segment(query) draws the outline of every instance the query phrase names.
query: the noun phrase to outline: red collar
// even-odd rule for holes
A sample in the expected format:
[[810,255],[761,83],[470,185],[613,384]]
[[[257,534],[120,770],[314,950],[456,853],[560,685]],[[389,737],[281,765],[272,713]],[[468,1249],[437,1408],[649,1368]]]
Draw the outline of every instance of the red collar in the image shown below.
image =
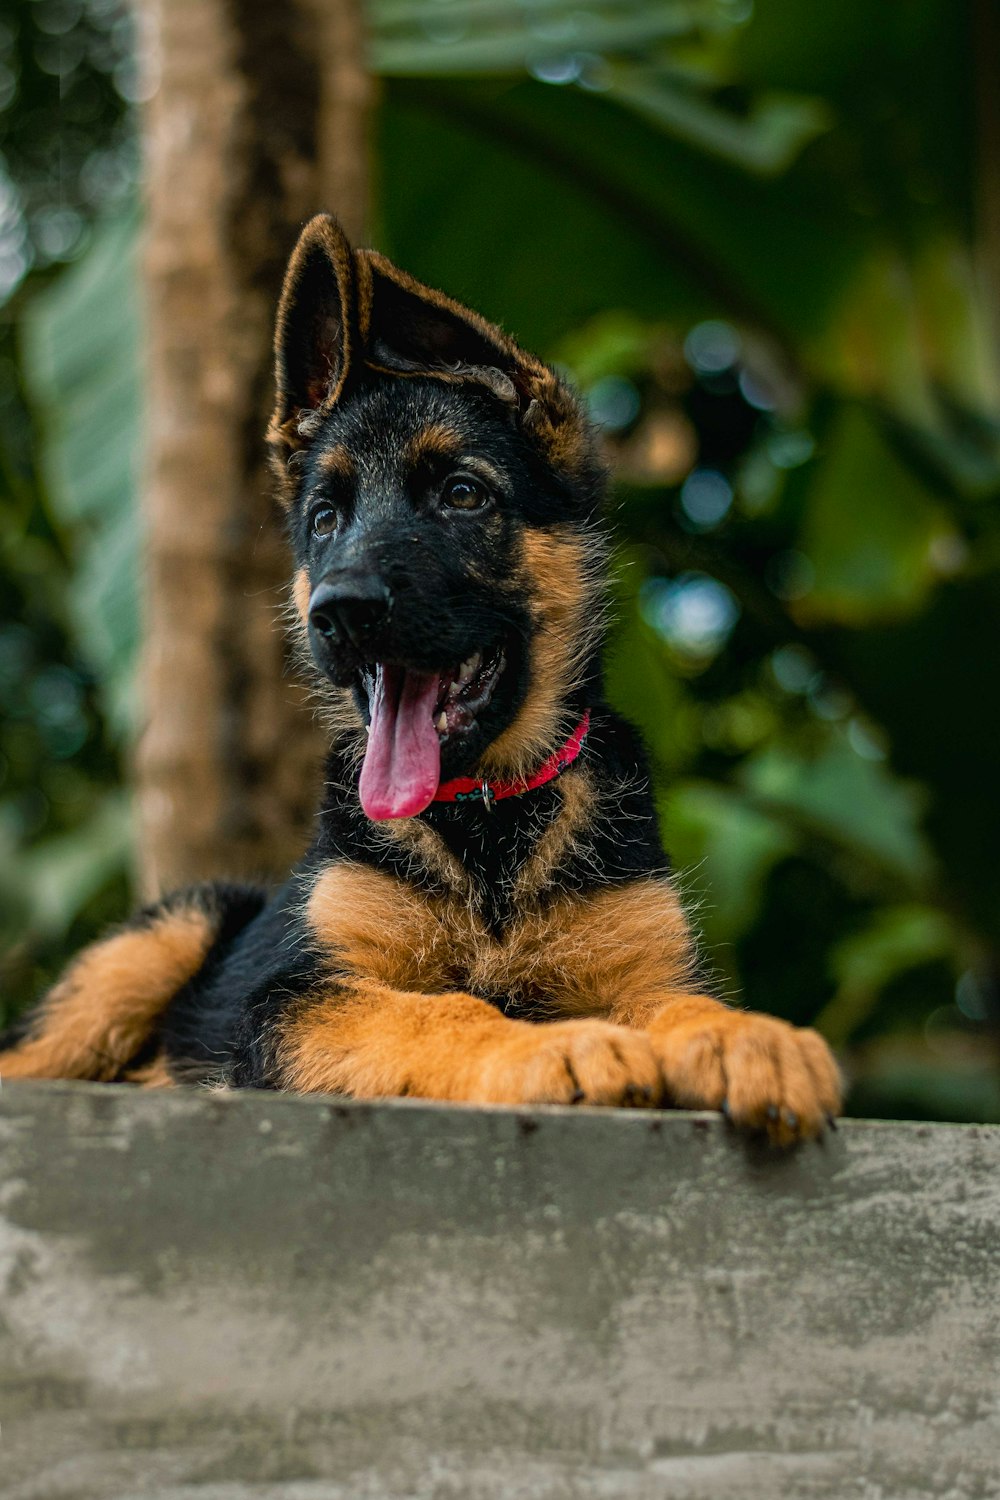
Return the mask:
[[561,747],[546,759],[530,777],[513,781],[491,781],[468,777],[459,777],[440,784],[434,798],[435,802],[460,803],[480,799],[488,806],[497,800],[517,795],[538,788],[556,777],[577,758],[585,742],[590,727],[590,711],[587,710],[574,731]]

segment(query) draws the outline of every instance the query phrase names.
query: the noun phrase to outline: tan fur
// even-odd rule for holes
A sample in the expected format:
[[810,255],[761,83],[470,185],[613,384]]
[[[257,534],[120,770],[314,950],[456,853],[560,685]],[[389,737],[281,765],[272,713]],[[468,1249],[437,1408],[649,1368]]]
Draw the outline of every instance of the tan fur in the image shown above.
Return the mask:
[[345,480],[350,480],[354,473],[354,462],[348,449],[342,443],[325,450],[320,455],[317,462],[317,466],[321,473],[330,478]]
[[307,570],[303,568],[296,571],[292,585],[291,594],[295,610],[303,626],[307,626],[311,591],[310,581]]
[[429,996],[398,991],[365,980],[349,983],[334,1005],[320,999],[291,1016],[284,1026],[277,1050],[282,1086],[304,1092],[323,1091],[368,1098],[407,1095],[461,1102],[496,1103],[571,1103],[583,1098],[600,1104],[656,1104],[661,1092],[656,1063],[647,1037],[602,1022],[580,1021],[543,1026],[506,1019],[488,1003],[461,992]]
[[532,375],[529,387],[532,399],[524,418],[524,429],[544,451],[548,461],[554,468],[570,477],[583,473],[593,461],[592,440],[589,428],[581,416],[577,402],[569,390],[549,368],[540,366]]
[[520,940],[523,951],[519,961],[538,992],[552,994],[559,1015],[596,1015],[637,1028],[663,995],[681,988],[688,980],[693,966],[693,949],[688,924],[675,892],[668,880],[652,877],[617,888],[605,889],[587,897],[563,896],[552,908],[524,918]]
[[562,775],[555,787],[561,803],[560,812],[541,835],[531,855],[520,871],[513,888],[514,900],[520,902],[530,901],[537,897],[555,881],[560,867],[573,849],[583,841],[596,816],[597,800],[589,773],[584,768],[574,767]]
[[564,705],[603,623],[602,598],[599,581],[604,552],[597,539],[566,526],[544,530],[525,530],[517,585],[527,591],[536,626],[531,645],[529,688],[526,699],[514,721],[489,748],[481,763],[486,776],[518,778],[527,775],[562,743],[575,726],[568,718]]
[[131,1083],[143,1088],[163,1088],[176,1086],[176,1081],[172,1075],[165,1055],[162,1054],[151,1062],[139,1068],[127,1070],[122,1076],[124,1082]]
[[491,485],[502,492],[505,482],[503,472],[482,455],[462,453],[460,459],[462,467],[473,475],[482,478],[487,485]]
[[[610,1060],[621,1051],[621,1037],[575,1032],[569,1054],[559,1037],[546,1049],[561,1025],[611,1023],[652,1050],[658,1071],[655,1097],[694,1107],[727,1107],[736,1122],[765,1130],[779,1144],[820,1133],[826,1117],[840,1107],[840,1081],[828,1048],[816,1034],[768,1017],[737,1011],[692,990],[693,948],[684,912],[669,880],[652,877],[582,897],[566,894],[542,903],[529,901],[501,940],[493,936],[462,893],[430,894],[365,866],[339,865],[320,875],[307,907],[307,919],[342,983],[315,997],[289,1021],[283,1044],[289,1087],[380,1094],[405,1092],[426,1097],[516,1102],[566,1097],[566,1056],[576,1074],[577,1045],[593,1056],[595,1072],[581,1089],[590,1102],[607,1101],[612,1077],[625,1089]],[[571,792],[562,837],[577,837],[588,794],[584,786]],[[547,1018],[533,1039],[494,1028],[515,1025],[518,1011]],[[635,1055],[632,1083],[640,1092],[649,1086],[644,1063]],[[468,994],[467,989],[507,1006],[508,1016]],[[518,1094],[516,1067],[525,1070]]]
[[336,956],[336,968],[392,988],[429,994],[458,987],[526,1007],[541,1005],[551,1017],[611,1017],[633,1025],[633,1015],[682,985],[690,968],[691,946],[686,922],[674,891],[667,881],[651,879],[581,897],[564,895],[538,907],[529,904],[500,940],[489,932],[475,908],[458,895],[429,894],[370,867],[342,864],[332,866],[318,878],[306,907],[306,919],[323,947]]
[[457,980],[457,970],[453,969],[454,928],[449,918],[456,903],[440,901],[386,873],[363,866],[344,863],[331,866],[316,881],[305,908],[306,921],[323,947],[334,956],[338,970],[342,967],[354,975],[393,988],[431,993],[451,987]]
[[472,902],[472,884],[466,868],[435,831],[418,819],[386,820],[375,825],[379,835],[384,841],[405,848],[410,857],[413,873],[419,875],[428,874],[455,897],[465,902]]
[[410,465],[415,465],[427,458],[455,459],[461,452],[462,444],[461,434],[442,423],[431,423],[426,426],[410,440],[407,446],[405,456]]
[[372,252],[363,250],[354,252],[354,269],[356,290],[357,331],[359,345],[363,351],[369,344],[374,291],[371,258]]
[[735,1124],[766,1132],[775,1144],[784,1145],[821,1134],[827,1119],[840,1111],[842,1087],[838,1069],[824,1040],[812,1029],[797,1028],[765,1015],[734,1010],[707,996],[680,993],[645,1014],[642,1021],[653,1041],[669,1097],[675,1105],[700,1108],[725,1108]]
[[213,943],[214,926],[206,914],[196,908],[164,913],[146,928],[122,932],[84,951],[47,999],[37,1031],[0,1056],[0,1078],[81,1078],[108,1080],[116,1077],[152,1034],[158,1016],[179,988],[196,973]]

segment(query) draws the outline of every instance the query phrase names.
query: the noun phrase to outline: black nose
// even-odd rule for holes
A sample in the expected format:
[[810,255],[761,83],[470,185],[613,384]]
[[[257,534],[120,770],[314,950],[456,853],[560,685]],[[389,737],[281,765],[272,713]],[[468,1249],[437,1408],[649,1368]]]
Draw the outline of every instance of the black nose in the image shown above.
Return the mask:
[[352,573],[326,580],[317,585],[309,601],[309,626],[331,643],[349,641],[359,649],[363,649],[382,626],[387,622],[392,600],[389,589],[376,575]]

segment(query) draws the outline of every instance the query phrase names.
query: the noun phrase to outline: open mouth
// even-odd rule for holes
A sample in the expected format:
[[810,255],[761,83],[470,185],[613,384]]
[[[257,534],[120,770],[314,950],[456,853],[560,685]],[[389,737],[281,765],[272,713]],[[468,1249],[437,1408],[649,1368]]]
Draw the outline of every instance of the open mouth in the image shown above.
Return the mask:
[[422,811],[432,801],[440,781],[441,746],[451,738],[467,734],[475,727],[478,716],[491,700],[506,663],[502,647],[488,655],[478,652],[451,671],[426,673],[387,663],[377,663],[362,672],[362,680],[368,697],[370,716],[368,741],[359,784],[360,801],[367,815],[374,819],[411,817]]
[[491,700],[497,683],[505,665],[504,652],[500,648],[484,660],[483,653],[478,652],[461,664],[457,670],[440,678],[440,694],[435,707],[434,725],[442,742],[452,735],[467,733],[475,725],[477,716]]

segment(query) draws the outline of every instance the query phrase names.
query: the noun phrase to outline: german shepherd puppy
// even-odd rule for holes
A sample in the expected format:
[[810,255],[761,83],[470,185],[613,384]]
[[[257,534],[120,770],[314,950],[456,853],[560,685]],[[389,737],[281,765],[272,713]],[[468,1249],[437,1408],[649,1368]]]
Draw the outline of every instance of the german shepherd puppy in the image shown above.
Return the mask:
[[633,731],[603,702],[601,664],[607,543],[598,513],[606,482],[587,417],[561,378],[476,313],[415,281],[376,252],[352,249],[334,219],[320,215],[305,227],[288,268],[276,323],[276,408],[267,434],[294,555],[293,628],[324,696],[331,734],[325,794],[310,851],[277,893],[215,884],[172,895],[81,955],[0,1053],[4,1078],[82,1078],[164,1084],[193,1081],[375,1098],[393,1096],[498,1104],[572,1103],[723,1108],[735,1122],[783,1144],[818,1135],[841,1105],[838,1069],[817,1033],[729,1007],[699,989],[691,936],[660,845],[644,754]]

